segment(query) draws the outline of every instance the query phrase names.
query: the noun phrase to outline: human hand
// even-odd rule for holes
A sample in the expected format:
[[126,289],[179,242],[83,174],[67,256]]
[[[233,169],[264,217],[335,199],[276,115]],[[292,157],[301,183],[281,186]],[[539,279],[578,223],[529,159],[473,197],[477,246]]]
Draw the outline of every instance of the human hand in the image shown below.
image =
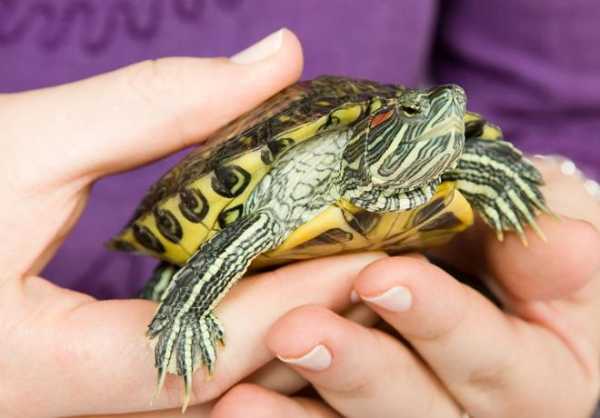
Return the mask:
[[[299,42],[285,30],[252,51],[232,59],[173,58],[141,63],[98,77],[59,87],[9,95],[0,95],[0,179],[2,247],[0,251],[0,337],[0,417],[48,417],[167,409],[179,406],[182,387],[178,378],[170,376],[161,395],[150,405],[156,382],[152,351],[143,334],[156,306],[145,300],[96,301],[89,296],[58,287],[37,276],[78,219],[95,179],[140,165],[195,142],[294,81],[300,74],[302,62]],[[336,309],[348,304],[351,282],[355,274],[378,255],[365,255],[328,261],[321,260],[261,275],[237,288],[219,310],[221,318],[230,331],[213,380],[204,383],[202,373],[197,373],[192,403],[205,402],[217,396],[233,384],[245,378],[285,392],[297,389],[302,381],[281,367],[267,364],[274,358],[263,343],[263,336],[276,318],[295,306],[314,302]],[[207,403],[191,412],[206,417],[211,408]],[[278,294],[278,298],[264,298],[264,294]],[[171,412],[162,411],[157,416],[168,416]]]
[[600,327],[597,322],[600,312],[600,237],[596,228],[600,225],[600,206],[584,189],[581,180],[563,175],[554,164],[537,161],[549,185],[544,190],[550,208],[560,215],[586,220],[565,219],[558,221],[549,216],[541,216],[538,222],[548,238],[545,243],[528,230],[529,247],[524,247],[513,233],[499,244],[490,228],[480,224],[455,240],[449,248],[434,252],[437,256],[485,279],[501,302],[502,310],[478,293],[419,256],[397,257],[376,261],[361,272],[354,286],[363,301],[406,340],[401,340],[379,330],[352,323],[322,306],[311,305],[291,310],[274,325],[267,338],[270,349],[311,383],[325,402],[303,397],[287,397],[251,384],[241,384],[229,391],[216,405],[212,418],[265,417],[411,417],[538,418],[588,418],[599,395]]

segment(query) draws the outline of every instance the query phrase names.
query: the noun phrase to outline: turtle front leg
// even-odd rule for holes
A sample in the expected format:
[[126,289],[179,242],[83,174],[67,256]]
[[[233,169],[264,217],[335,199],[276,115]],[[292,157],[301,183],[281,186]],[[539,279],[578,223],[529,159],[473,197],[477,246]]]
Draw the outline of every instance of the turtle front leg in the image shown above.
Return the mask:
[[455,169],[449,171],[443,175],[443,180],[455,181],[458,188],[472,206],[487,223],[496,230],[499,241],[503,239],[503,232],[513,230],[517,232],[525,244],[524,226],[530,225],[540,237],[545,238],[534,220],[538,212],[550,213],[539,187],[543,184],[543,178],[537,169],[510,143],[501,139],[495,140],[479,138],[470,138],[465,143],[464,151]]
[[224,330],[212,311],[232,286],[244,273],[254,257],[272,248],[278,241],[280,234],[278,225],[265,212],[244,218],[228,226],[203,245],[174,276],[163,297],[155,315],[149,326],[147,334],[150,339],[156,339],[155,352],[155,366],[158,371],[158,384],[157,393],[161,389],[166,373],[170,372],[183,376],[185,388],[183,407],[184,411],[190,399],[193,372],[202,363],[211,375],[215,369],[217,343],[224,343]]

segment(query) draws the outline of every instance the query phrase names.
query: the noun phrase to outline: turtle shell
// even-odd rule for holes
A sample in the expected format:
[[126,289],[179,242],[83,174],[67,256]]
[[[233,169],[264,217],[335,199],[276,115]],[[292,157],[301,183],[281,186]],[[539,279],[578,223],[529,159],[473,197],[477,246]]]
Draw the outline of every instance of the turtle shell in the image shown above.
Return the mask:
[[[404,87],[338,77],[325,76],[317,79],[298,83],[284,90],[216,132],[157,181],[150,189],[123,230],[109,244],[110,248],[147,254],[181,266],[209,238],[242,215],[244,204],[257,184],[269,170],[272,163],[281,153],[291,150],[294,145],[328,131],[348,128],[366,113],[371,99],[395,97]],[[472,223],[473,215],[469,205],[451,181],[441,184],[430,202],[414,210],[398,213],[376,214],[358,208],[346,201],[337,202],[288,236],[281,246],[256,258],[253,268],[350,251],[383,249],[394,252],[431,246],[443,242]],[[501,135],[498,129],[472,113],[465,117],[467,135],[496,139]]]

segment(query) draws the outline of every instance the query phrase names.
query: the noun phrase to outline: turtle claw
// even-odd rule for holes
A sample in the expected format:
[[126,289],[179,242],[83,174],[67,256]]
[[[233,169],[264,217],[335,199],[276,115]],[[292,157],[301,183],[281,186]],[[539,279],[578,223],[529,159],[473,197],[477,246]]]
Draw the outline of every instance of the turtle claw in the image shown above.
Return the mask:
[[530,226],[539,237],[545,241],[545,237],[535,221],[537,213],[550,213],[540,188],[543,184],[542,175],[515,147],[502,139],[494,140],[475,138],[466,140],[464,151],[456,168],[444,174],[444,180],[456,181],[459,189],[467,199],[471,205],[496,232],[498,239],[502,241],[503,231],[515,231],[526,247],[525,227]]
[[529,243],[523,229],[519,229],[521,230],[517,230],[518,235],[521,242],[524,247],[528,247],[529,245]]
[[158,314],[148,328],[148,338],[156,339],[155,352],[155,366],[158,372],[157,387],[155,397],[159,395],[164,383],[167,373],[172,373],[183,377],[184,389],[182,405],[182,412],[185,412],[191,398],[193,375],[198,366],[205,365],[209,379],[214,372],[217,355],[217,344],[224,344],[224,329],[215,315],[211,312],[201,316],[194,315],[193,310],[167,321]]
[[498,196],[492,203],[495,207],[482,207],[480,202],[474,205],[484,220],[495,230],[498,241],[503,242],[504,238],[504,232],[509,231],[514,231],[518,236],[523,246],[528,247],[529,243],[526,234],[525,228],[529,226],[542,241],[546,242],[547,240],[543,232],[535,220],[535,213],[539,211],[546,212],[533,202],[529,201],[521,196],[518,199],[510,190],[507,194],[508,198],[504,196]]
[[504,240],[504,233],[502,229],[497,229],[496,232],[496,237],[499,242],[503,242]]
[[534,219],[533,219],[529,221],[529,225],[534,231],[538,238],[542,240],[543,242],[547,242],[547,239],[545,235],[537,223]]

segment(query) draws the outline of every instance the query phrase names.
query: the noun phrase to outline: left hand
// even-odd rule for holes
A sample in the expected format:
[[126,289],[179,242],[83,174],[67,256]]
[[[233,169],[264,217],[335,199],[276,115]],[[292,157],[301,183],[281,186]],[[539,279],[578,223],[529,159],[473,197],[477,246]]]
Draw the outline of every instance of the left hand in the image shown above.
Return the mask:
[[511,417],[580,418],[589,417],[599,394],[600,327],[596,324],[600,313],[600,236],[596,228],[600,225],[600,206],[584,189],[579,179],[562,175],[555,164],[537,161],[548,183],[545,192],[550,207],[559,215],[585,220],[565,219],[559,221],[548,216],[540,216],[539,223],[547,238],[545,243],[528,230],[529,247],[524,247],[514,234],[509,234],[501,244],[490,229],[480,224],[468,231],[437,255],[486,280],[502,304],[502,310],[477,292],[419,256],[394,257],[379,260],[363,269],[353,287],[366,304],[404,338],[406,343],[379,330],[358,325],[321,306],[306,306],[290,311],[273,326],[268,337],[269,348],[312,384],[323,400],[284,396],[254,385],[242,384],[229,391],[215,407],[212,418],[263,417],[311,418],[324,417],[448,417],[501,418]]

